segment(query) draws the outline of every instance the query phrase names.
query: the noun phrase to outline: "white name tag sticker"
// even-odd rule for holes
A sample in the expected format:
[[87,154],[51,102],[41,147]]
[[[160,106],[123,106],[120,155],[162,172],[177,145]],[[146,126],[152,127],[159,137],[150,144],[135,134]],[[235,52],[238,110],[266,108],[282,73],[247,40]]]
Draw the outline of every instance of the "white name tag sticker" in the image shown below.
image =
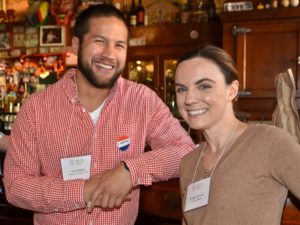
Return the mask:
[[81,179],[85,179],[85,180],[90,178],[90,177],[91,155],[85,155],[87,156],[83,156],[66,158],[61,159],[61,164],[63,176],[63,179],[64,181],[69,180]]
[[208,205],[209,191],[211,179],[209,176],[209,178],[203,179],[194,183],[190,184],[187,189],[187,194],[185,203],[185,207],[184,211],[186,212],[190,210],[204,206]]

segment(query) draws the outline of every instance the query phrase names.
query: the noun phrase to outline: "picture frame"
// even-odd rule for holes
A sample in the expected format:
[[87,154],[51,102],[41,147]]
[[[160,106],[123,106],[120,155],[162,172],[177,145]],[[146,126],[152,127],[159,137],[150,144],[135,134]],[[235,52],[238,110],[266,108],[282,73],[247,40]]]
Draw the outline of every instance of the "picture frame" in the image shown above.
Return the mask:
[[224,3],[224,10],[225,12],[240,11],[244,11],[253,10],[253,5],[251,1],[244,1],[240,2],[228,2]]
[[23,26],[14,26],[12,29],[13,33],[25,33],[25,27]]
[[13,34],[13,44],[14,48],[17,47],[24,47],[25,45],[25,33],[17,33]]
[[37,29],[34,27],[26,27],[25,32],[26,36],[25,47],[28,48],[34,48],[38,46],[39,42],[39,40],[38,29]]
[[22,49],[17,49],[15,48],[10,51],[10,56],[14,57],[18,57],[21,56],[22,51],[20,50]]
[[61,46],[65,45],[65,27],[61,26],[52,25],[48,25],[46,26],[41,26],[40,29],[40,46]]
[[30,48],[37,47],[39,42],[38,39],[38,33],[26,33],[26,39],[25,44],[26,48]]
[[0,32],[0,50],[6,50],[11,48],[10,43],[10,33],[6,32]]

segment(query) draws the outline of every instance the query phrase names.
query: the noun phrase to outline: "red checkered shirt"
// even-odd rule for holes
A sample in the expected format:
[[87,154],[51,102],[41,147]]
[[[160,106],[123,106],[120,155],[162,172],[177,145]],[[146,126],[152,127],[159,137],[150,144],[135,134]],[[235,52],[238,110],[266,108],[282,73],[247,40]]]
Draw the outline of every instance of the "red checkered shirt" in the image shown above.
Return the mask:
[[[133,225],[138,214],[139,191],[139,185],[150,185],[155,182],[179,176],[179,165],[181,157],[192,150],[194,145],[190,138],[157,95],[151,90],[143,85],[132,82],[120,77],[114,86],[96,124],[94,124],[89,114],[79,101],[74,80],[76,70],[70,69],[62,79],[45,90],[31,96],[22,107],[13,125],[11,136],[11,143],[5,160],[4,181],[7,199],[11,203],[19,207],[34,210],[34,224],[39,225],[76,225]],[[84,180],[80,179],[63,181],[60,159],[69,157],[92,154],[91,169],[91,175],[96,175],[108,169],[114,168],[121,160],[125,160],[130,170],[133,184],[136,188],[132,192],[130,201],[125,201],[120,208],[109,210],[97,208],[91,213],[86,212],[83,196]],[[129,148],[124,151],[120,150],[117,144],[121,136],[128,136],[130,140]],[[151,146],[152,151],[144,152],[146,142]]]

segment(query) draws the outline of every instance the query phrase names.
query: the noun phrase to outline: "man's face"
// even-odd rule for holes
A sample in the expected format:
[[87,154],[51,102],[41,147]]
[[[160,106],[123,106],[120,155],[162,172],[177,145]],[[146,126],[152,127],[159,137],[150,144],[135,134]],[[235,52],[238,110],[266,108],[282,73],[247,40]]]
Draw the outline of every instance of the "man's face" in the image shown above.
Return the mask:
[[78,62],[78,69],[88,82],[97,88],[111,88],[124,69],[126,60],[127,50],[128,31],[126,26],[120,19],[113,17],[99,17],[97,18],[91,18],[89,24],[89,32],[85,34],[81,43],[77,40],[78,44],[77,48]]

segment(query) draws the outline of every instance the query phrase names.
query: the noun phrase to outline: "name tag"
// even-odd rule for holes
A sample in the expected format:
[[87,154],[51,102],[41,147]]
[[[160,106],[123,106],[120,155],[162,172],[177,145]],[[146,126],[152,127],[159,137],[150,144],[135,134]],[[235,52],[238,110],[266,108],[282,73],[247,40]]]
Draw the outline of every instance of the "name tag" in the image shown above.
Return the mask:
[[66,158],[61,159],[61,163],[63,178],[64,181],[69,180],[81,179],[85,179],[85,180],[90,178],[90,177],[91,155],[85,155],[87,156],[83,156]]
[[186,212],[190,210],[208,205],[209,191],[211,179],[209,176],[209,178],[203,179],[194,183],[190,184],[187,189],[187,194],[185,203],[185,207],[184,211]]

